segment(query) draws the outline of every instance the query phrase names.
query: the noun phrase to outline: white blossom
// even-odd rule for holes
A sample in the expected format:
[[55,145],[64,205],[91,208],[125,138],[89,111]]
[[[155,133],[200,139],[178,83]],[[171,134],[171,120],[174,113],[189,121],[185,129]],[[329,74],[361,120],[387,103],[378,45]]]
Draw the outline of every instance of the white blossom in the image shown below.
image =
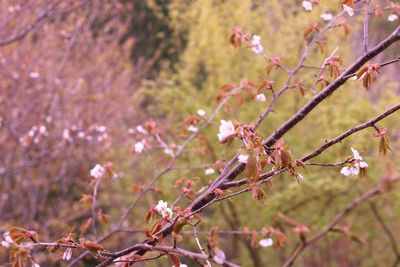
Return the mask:
[[0,244],[2,244],[0,245],[6,248],[9,248],[14,242],[11,237],[9,232],[7,230],[3,235],[4,240],[2,240]]
[[351,148],[353,155],[354,159],[357,160],[363,160],[363,159],[359,152],[355,149],[351,147]]
[[260,102],[265,102],[266,100],[266,99],[265,95],[262,93],[256,95],[256,100]]
[[28,131],[28,135],[31,137],[33,137],[35,134],[35,130],[32,129]]
[[144,145],[143,141],[139,141],[135,143],[134,147],[135,153],[142,153],[144,149]]
[[304,176],[298,173],[297,172],[296,177],[300,182],[300,180],[304,180]]
[[267,239],[262,239],[259,241],[259,245],[262,247],[268,247],[272,246],[274,242],[273,241],[271,238],[265,238]]
[[106,173],[106,169],[99,164],[96,164],[95,167],[93,167],[90,171],[90,176],[95,177],[93,178],[98,179],[100,178]]
[[344,10],[349,16],[353,16],[354,15],[354,11],[353,8],[350,7],[350,6],[343,4],[342,6]]
[[324,13],[320,15],[320,16],[323,20],[327,22],[332,20],[333,19],[333,15],[330,13]]
[[205,116],[206,112],[202,109],[198,109],[197,112],[198,115],[201,116]]
[[343,174],[345,176],[355,175],[355,176],[359,174],[359,166],[357,165],[353,165],[349,167],[343,167],[341,170],[341,174]]
[[303,1],[302,4],[302,8],[303,6],[304,10],[308,11],[312,11],[313,7],[311,1]]
[[72,138],[70,134],[70,133],[69,129],[64,129],[62,134],[63,138],[64,139],[69,142],[72,142],[73,139]]
[[105,132],[106,130],[106,126],[102,125],[100,126],[99,126],[95,129],[99,132]]
[[392,14],[388,16],[388,20],[389,22],[393,22],[397,20],[398,20],[398,16],[396,14]]
[[367,168],[368,166],[368,164],[364,161],[360,161],[358,165],[359,165],[360,168]]
[[79,132],[78,133],[78,138],[82,138],[81,139],[85,138],[85,132],[81,131]]
[[194,132],[198,132],[198,128],[197,127],[193,125],[189,125],[189,127],[187,129],[188,131],[196,133]]
[[147,135],[148,133],[144,128],[142,125],[138,125],[136,128],[137,132],[143,134],[143,135]]
[[37,72],[30,72],[29,75],[30,78],[35,79],[40,77],[40,74]]
[[72,250],[71,248],[67,248],[63,255],[63,260],[69,261],[71,259],[72,255]]
[[172,156],[170,157],[174,157],[174,153],[172,149],[167,147],[168,148],[164,148],[163,152],[166,154]]
[[218,140],[221,142],[225,141],[228,138],[234,135],[235,135],[235,129],[233,123],[230,121],[221,120],[220,123],[221,123],[219,127]]
[[172,218],[173,213],[172,211],[168,206],[167,202],[163,201],[164,200],[159,200],[158,204],[155,206],[155,210],[164,218],[168,217],[171,218]]
[[249,157],[249,155],[245,155],[241,154],[238,156],[238,161],[242,163],[245,163],[246,164]]
[[40,267],[40,265],[39,264],[32,261],[32,267]]
[[211,175],[215,173],[215,170],[212,168],[207,168],[205,171],[205,175]]
[[39,132],[43,135],[47,135],[48,134],[47,131],[46,126],[42,125],[39,127]]
[[362,156],[361,155],[356,149],[352,148],[351,148],[353,155],[353,161],[351,162],[351,166],[347,166],[342,168],[341,170],[341,174],[345,176],[355,175],[353,176],[355,176],[359,174],[360,173],[360,169],[366,169],[368,166],[368,164],[364,161]]
[[225,254],[222,250],[218,249],[215,249],[213,260],[214,260],[216,264],[223,265],[223,262],[224,264],[226,258]]
[[250,42],[251,47],[253,52],[257,54],[258,54],[262,53],[263,49],[264,49],[262,45],[261,46],[260,41],[261,39],[259,35],[253,35],[253,36]]

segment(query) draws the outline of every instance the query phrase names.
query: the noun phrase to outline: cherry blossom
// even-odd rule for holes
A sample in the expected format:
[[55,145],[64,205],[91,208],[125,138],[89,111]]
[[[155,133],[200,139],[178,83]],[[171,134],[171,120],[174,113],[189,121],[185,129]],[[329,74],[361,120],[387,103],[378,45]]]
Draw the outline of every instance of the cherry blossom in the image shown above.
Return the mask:
[[341,170],[341,174],[345,176],[355,175],[353,176],[355,176],[359,174],[360,173],[360,169],[365,169],[369,166],[368,165],[363,159],[363,158],[357,150],[353,148],[351,148],[353,155],[353,161],[352,161],[350,166],[343,167]]
[[232,122],[230,121],[221,120],[220,123],[221,123],[219,127],[218,140],[221,142],[225,141],[228,138],[234,135],[235,135],[235,128]]
[[327,22],[332,20],[333,16],[331,13],[324,13],[320,15],[320,16],[323,20]]
[[355,176],[359,174],[359,166],[357,165],[353,165],[349,167],[343,167],[341,170],[341,174],[343,174],[345,176],[355,175]]
[[144,128],[142,125],[138,125],[136,128],[137,132],[143,134],[143,135],[147,135],[148,133]]
[[253,36],[250,42],[251,47],[253,52],[257,54],[258,54],[262,53],[263,49],[264,49],[262,45],[261,46],[260,41],[261,39],[259,35],[253,35]]
[[40,76],[41,75],[37,72],[30,72],[29,75],[30,78],[35,79],[39,78]]
[[256,100],[260,102],[265,102],[266,100],[266,99],[265,95],[262,93],[256,95]]
[[220,249],[215,249],[215,254],[213,258],[215,262],[216,263],[220,265],[224,265],[223,264],[225,261],[226,257],[224,252]]
[[106,173],[106,169],[99,164],[96,164],[95,167],[93,167],[90,171],[90,176],[94,177],[95,179],[99,179]]
[[78,138],[82,139],[85,138],[85,132],[81,131],[78,133]]
[[389,22],[393,22],[397,20],[398,20],[398,16],[396,14],[392,14],[388,16],[388,20]]
[[187,129],[188,131],[196,133],[194,132],[198,132],[198,128],[193,125],[189,125],[189,127]]
[[163,201],[164,200],[159,200],[158,204],[155,206],[155,210],[164,218],[168,217],[171,218],[172,218],[173,213],[172,211],[168,206],[167,202]]
[[351,147],[351,148],[353,155],[354,159],[359,160],[363,160],[363,159],[359,152],[355,149]]
[[274,242],[273,241],[271,238],[264,238],[266,239],[262,239],[259,241],[259,245],[262,247],[268,247],[272,246]]
[[198,109],[197,112],[198,115],[201,116],[205,116],[206,112],[202,109]]
[[299,181],[304,180],[304,176],[298,173],[296,175],[296,179]]
[[167,148],[164,148],[163,152],[168,155],[172,157],[176,156],[175,155],[174,152],[171,148],[165,147]]
[[353,16],[354,15],[354,11],[353,8],[352,8],[349,6],[345,4],[342,5],[344,11],[350,16]]
[[72,255],[72,250],[71,248],[67,248],[63,255],[63,260],[69,261],[71,259]]
[[238,161],[242,163],[245,163],[246,164],[249,157],[249,155],[240,154],[238,157]]
[[4,241],[3,239],[0,244],[2,244],[0,245],[6,248],[9,248],[14,242],[11,237],[9,232],[8,231],[3,234]]
[[142,153],[144,149],[144,143],[143,141],[139,141],[135,143],[134,147],[135,153]]
[[64,140],[69,141],[67,142],[72,142],[73,140],[70,134],[70,133],[69,129],[64,129],[62,135]]
[[215,170],[212,168],[207,168],[205,171],[205,175],[211,175],[215,173]]
[[313,8],[312,3],[311,1],[303,1],[302,4],[302,8],[303,6],[304,10],[308,11],[312,11]]
[[39,133],[45,136],[48,136],[48,134],[46,126],[42,125],[39,127]]

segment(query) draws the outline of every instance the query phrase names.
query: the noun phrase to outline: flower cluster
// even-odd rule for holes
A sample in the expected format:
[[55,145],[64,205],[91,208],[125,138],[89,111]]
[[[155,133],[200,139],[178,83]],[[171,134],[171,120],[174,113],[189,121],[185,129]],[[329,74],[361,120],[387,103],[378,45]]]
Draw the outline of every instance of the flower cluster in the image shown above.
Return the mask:
[[3,234],[4,241],[3,239],[0,244],[2,244],[0,245],[6,248],[8,248],[13,245],[14,242],[11,237],[9,232],[8,231]]
[[106,169],[102,166],[100,164],[96,164],[95,167],[93,167],[90,171],[90,176],[91,176],[96,179],[98,179],[102,178],[105,173],[106,173]]
[[167,202],[162,200],[159,200],[158,204],[155,206],[155,210],[164,218],[172,218],[173,214],[172,210],[169,208]]
[[353,154],[351,162],[350,161],[351,166],[348,167],[348,166],[342,168],[341,170],[341,174],[345,175],[343,176],[358,175],[360,172],[360,170],[363,171],[368,167],[368,165],[363,159],[363,158],[357,150],[353,148],[351,148]]
[[38,144],[43,138],[48,136],[48,134],[47,127],[44,125],[37,126],[35,125],[31,127],[31,129],[25,135],[19,138],[19,141],[21,145],[26,147],[27,146],[32,142],[35,144]]

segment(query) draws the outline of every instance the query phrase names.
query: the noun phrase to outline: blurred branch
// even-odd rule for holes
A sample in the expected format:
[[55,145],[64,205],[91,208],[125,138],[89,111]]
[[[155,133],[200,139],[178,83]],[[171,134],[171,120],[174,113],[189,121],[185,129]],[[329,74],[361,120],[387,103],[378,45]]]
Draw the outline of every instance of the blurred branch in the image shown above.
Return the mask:
[[369,203],[372,213],[387,237],[391,246],[396,259],[395,264],[394,262],[393,266],[397,266],[400,261],[399,262],[400,257],[400,253],[397,244],[395,237],[391,230],[386,224],[384,220],[380,214],[377,207],[376,207],[375,203],[371,202]]
[[[323,230],[311,237],[302,241],[297,247],[291,256],[287,260],[282,267],[288,267],[292,266],[294,262],[301,253],[310,245],[314,243],[331,231],[334,230],[334,227],[359,205],[365,202],[371,198],[382,193],[381,186],[376,186],[378,187],[373,188],[354,200],[343,210],[338,214],[335,217]],[[398,178],[392,180],[392,182],[398,181]]]
[[4,40],[0,40],[0,46],[5,46],[18,41],[22,39],[29,33],[45,19],[50,16],[51,12],[63,1],[61,0],[57,0],[59,1],[54,2],[50,7],[41,12],[41,14],[37,17],[33,23],[26,28],[20,32],[16,34],[16,35]]
[[368,38],[369,40],[368,33],[369,21],[371,13],[371,8],[370,3],[371,5],[371,0],[367,0],[366,4],[367,6],[366,14],[365,16],[363,28],[363,34],[364,51],[365,53],[368,52]]
[[102,179],[102,176],[101,176],[97,179],[96,179],[93,191],[92,198],[92,204],[91,208],[92,216],[92,221],[93,233],[96,239],[97,236],[96,223],[96,217],[97,219],[96,212],[97,198],[98,190],[100,183]]

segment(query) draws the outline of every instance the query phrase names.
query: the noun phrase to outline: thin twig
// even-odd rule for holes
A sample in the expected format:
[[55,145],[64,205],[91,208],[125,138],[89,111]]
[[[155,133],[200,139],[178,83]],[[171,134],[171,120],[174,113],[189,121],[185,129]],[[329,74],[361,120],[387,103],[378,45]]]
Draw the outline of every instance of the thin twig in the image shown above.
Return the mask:
[[367,0],[367,8],[366,15],[364,20],[363,31],[364,35],[363,38],[364,48],[364,52],[367,53],[368,51],[368,38],[369,40],[368,33],[369,21],[371,13],[370,6],[370,4],[371,0]]

